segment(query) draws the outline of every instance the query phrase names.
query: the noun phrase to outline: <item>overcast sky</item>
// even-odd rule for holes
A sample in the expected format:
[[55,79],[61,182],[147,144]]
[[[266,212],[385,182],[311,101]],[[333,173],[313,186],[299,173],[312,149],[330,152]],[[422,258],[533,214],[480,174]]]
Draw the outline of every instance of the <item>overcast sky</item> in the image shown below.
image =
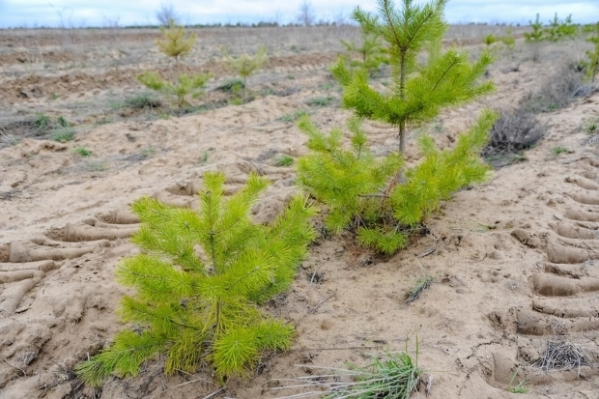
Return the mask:
[[[302,0],[273,1],[269,0],[200,0],[196,1],[174,0],[165,2],[160,0],[105,0],[101,1],[81,0],[0,0],[0,27],[30,27],[49,26],[56,27],[62,25],[70,27],[93,26],[105,26],[117,20],[120,25],[156,24],[155,12],[163,4],[172,4],[180,17],[180,22],[188,24],[227,23],[254,23],[260,21],[286,23],[295,21]],[[562,1],[556,0],[450,0],[446,8],[446,19],[451,23],[485,22],[490,23],[514,23],[527,24],[538,12],[545,23],[557,12],[561,19],[571,14],[575,23],[597,22],[599,18],[599,0]],[[317,19],[335,20],[341,15],[347,17],[357,5],[369,11],[376,11],[377,0],[311,0]]]

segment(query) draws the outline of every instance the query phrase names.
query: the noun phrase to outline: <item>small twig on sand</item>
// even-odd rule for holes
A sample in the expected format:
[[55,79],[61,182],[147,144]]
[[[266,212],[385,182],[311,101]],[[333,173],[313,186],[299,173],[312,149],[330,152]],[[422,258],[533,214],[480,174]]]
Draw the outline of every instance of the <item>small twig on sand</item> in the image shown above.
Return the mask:
[[328,300],[336,295],[335,293],[334,293],[320,301],[309,313],[310,314],[312,314],[318,310],[321,305],[322,305]]

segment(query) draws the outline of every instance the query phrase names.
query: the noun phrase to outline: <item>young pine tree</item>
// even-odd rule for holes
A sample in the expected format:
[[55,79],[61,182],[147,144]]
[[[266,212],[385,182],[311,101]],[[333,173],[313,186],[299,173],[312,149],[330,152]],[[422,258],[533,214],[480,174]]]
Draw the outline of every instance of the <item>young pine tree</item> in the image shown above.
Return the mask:
[[346,228],[356,232],[358,242],[386,254],[391,254],[407,245],[409,235],[437,209],[441,201],[449,199],[453,193],[471,184],[483,181],[489,168],[478,155],[488,140],[488,132],[498,116],[492,112],[485,109],[470,131],[460,136],[454,149],[441,151],[436,149],[432,139],[422,135],[418,144],[424,158],[416,167],[405,169],[403,182],[392,186],[390,193],[386,188],[389,181],[403,166],[403,159],[395,152],[377,160],[369,150],[367,137],[355,119],[350,120],[351,150],[342,148],[342,132],[334,129],[328,136],[321,132],[305,118],[300,121],[299,126],[309,137],[308,146],[311,153],[299,159],[297,168],[300,183],[318,200],[327,206],[329,212],[325,218],[325,227],[334,234]]
[[[386,92],[379,92],[369,85],[367,72],[363,71],[350,72],[341,58],[332,71],[344,88],[343,97],[343,105],[347,108],[353,109],[356,115],[370,119],[382,121],[398,127],[400,143],[399,150],[403,153],[405,149],[407,123],[418,123],[428,121],[437,116],[442,108],[463,103],[492,91],[494,87],[490,82],[477,83],[492,61],[490,53],[485,51],[476,62],[471,63],[469,53],[451,49],[445,53],[441,51],[442,39],[447,27],[442,15],[446,0],[435,0],[431,3],[421,6],[414,4],[413,0],[402,0],[402,9],[396,9],[392,0],[378,0],[380,18],[365,12],[358,7],[353,14],[353,18],[359,22],[364,32],[382,37],[386,44],[392,71],[392,88]],[[427,50],[427,61],[419,63],[417,57],[423,50]]]
[[357,54],[359,58],[350,58],[349,63],[351,68],[365,69],[368,72],[369,76],[373,76],[378,70],[383,63],[387,63],[387,56],[380,37],[374,34],[369,34],[362,30],[362,41],[361,45],[341,40],[341,42],[349,52]]
[[586,40],[594,46],[591,50],[587,50],[586,53],[588,57],[588,61],[585,62],[586,65],[587,75],[591,82],[594,82],[596,76],[599,72],[599,21],[588,29],[592,34]]
[[[298,177],[315,198],[327,205],[329,212],[324,225],[334,232],[344,228],[354,229],[359,242],[387,254],[391,254],[407,245],[409,236],[439,205],[440,201],[448,199],[452,193],[470,184],[484,180],[488,169],[478,154],[488,139],[488,132],[497,116],[489,111],[483,111],[472,130],[460,137],[454,150],[438,151],[430,137],[420,138],[419,146],[424,158],[419,165],[405,170],[400,154],[391,154],[377,161],[370,153],[365,135],[353,121],[352,150],[342,149],[340,131],[333,131],[328,137],[303,120],[300,125],[310,138],[308,145],[313,152],[299,160]],[[492,82],[478,82],[492,60],[486,51],[477,62],[471,63],[468,54],[452,49],[446,52],[441,51],[441,41],[447,26],[441,18],[445,1],[441,0],[422,6],[415,6],[411,0],[403,0],[402,10],[396,10],[391,0],[379,0],[380,18],[357,9],[353,15],[366,33],[379,35],[385,40],[392,70],[393,87],[387,92],[378,92],[369,85],[367,72],[363,70],[350,72],[341,58],[333,69],[333,73],[344,87],[343,100],[346,107],[353,108],[357,116],[386,122],[399,127],[400,153],[404,151],[407,124],[425,122],[436,116],[442,108],[469,101],[494,89]],[[417,57],[423,49],[427,51],[426,61],[419,62]]]
[[247,95],[247,79],[268,62],[267,49],[266,47],[261,47],[255,55],[251,56],[247,54],[244,54],[238,57],[232,57],[227,51],[224,46],[221,50],[226,59],[225,63],[225,67],[230,68],[242,78],[244,89]]
[[175,24],[173,20],[170,20],[168,28],[160,27],[163,37],[155,42],[161,52],[169,57],[174,58],[176,62],[175,70],[171,77],[167,79],[163,78],[158,72],[148,71],[143,72],[136,77],[144,86],[174,98],[174,103],[180,108],[190,105],[186,98],[190,93],[195,99],[203,94],[203,88],[212,75],[201,73],[193,75],[183,74],[177,74],[180,59],[190,53],[197,40],[197,35],[188,35],[183,27]]
[[193,373],[204,360],[213,365],[217,377],[222,381],[230,375],[246,375],[256,364],[263,349],[288,349],[293,335],[293,328],[284,322],[268,316],[256,306],[288,288],[298,264],[306,254],[308,245],[316,236],[309,222],[315,211],[301,195],[293,198],[285,211],[269,226],[254,224],[249,215],[252,205],[268,184],[263,178],[251,174],[245,187],[230,198],[224,198],[225,175],[221,173],[207,173],[204,178],[205,189],[199,193],[200,207],[198,211],[168,206],[147,197],[134,202],[133,209],[144,223],[132,241],[141,247],[142,252],[121,262],[116,276],[121,284],[135,289],[135,295],[123,297],[120,313],[124,321],[140,326],[137,330],[127,329],[117,334],[113,344],[98,355],[80,365],[77,371],[82,380],[91,385],[100,385],[108,375],[135,376],[144,361],[161,356],[165,357],[165,373],[170,374],[180,371]]
[[137,76],[138,80],[147,87],[153,90],[157,91],[174,98],[174,103],[180,108],[190,105],[186,98],[190,93],[195,98],[201,96],[204,92],[203,88],[212,75],[202,73],[194,75],[181,74],[177,76],[176,81],[171,81],[164,79],[158,72],[150,71],[145,71]]
[[167,56],[173,58],[178,62],[180,58],[184,57],[190,53],[197,40],[197,35],[188,35],[183,27],[175,24],[175,22],[171,19],[168,24],[168,27],[159,27],[163,35],[163,38],[156,41],[156,44],[161,52]]

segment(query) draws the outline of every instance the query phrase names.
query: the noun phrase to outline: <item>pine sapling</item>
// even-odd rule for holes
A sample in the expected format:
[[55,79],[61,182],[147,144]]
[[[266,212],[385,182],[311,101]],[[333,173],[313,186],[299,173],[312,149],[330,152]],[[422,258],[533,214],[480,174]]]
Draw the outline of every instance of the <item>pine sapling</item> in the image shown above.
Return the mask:
[[179,108],[190,105],[186,99],[187,95],[192,94],[193,98],[197,98],[204,93],[203,88],[212,75],[202,73],[194,75],[181,74],[177,77],[177,81],[173,82],[162,78],[159,73],[151,71],[145,71],[137,76],[138,80],[147,87],[154,90],[175,98],[174,102]]
[[308,155],[300,158],[297,165],[299,182],[317,199],[328,206],[328,213],[325,219],[325,227],[335,234],[346,228],[356,228],[376,221],[381,217],[379,196],[389,180],[403,165],[402,159],[396,154],[392,154],[378,161],[369,149],[366,134],[360,126],[358,119],[350,119],[348,125],[351,132],[351,151],[342,147],[343,132],[339,129],[334,129],[327,135],[323,133],[311,123],[308,116],[304,116],[297,125],[309,138],[307,145],[312,152]]
[[159,27],[163,35],[163,38],[156,41],[159,51],[168,56],[173,58],[178,62],[183,57],[190,53],[197,40],[197,35],[188,35],[183,27],[175,24],[173,20],[170,20],[168,27]]
[[[190,105],[186,99],[187,95],[192,94],[193,98],[197,98],[203,94],[203,88],[212,75],[201,73],[193,75],[180,74],[175,77],[163,78],[159,73],[151,71],[145,71],[137,76],[138,81],[149,88],[175,98],[175,103],[179,108]],[[178,69],[180,59],[190,53],[197,40],[197,35],[188,35],[183,27],[175,24],[173,20],[170,19],[168,28],[160,27],[163,38],[156,41],[159,50],[166,55],[175,59],[177,67],[174,69]]]
[[537,12],[535,21],[529,21],[532,32],[524,32],[525,41],[528,43],[539,43],[543,41],[544,37],[543,24],[540,20],[540,16]]
[[592,35],[586,39],[589,42],[593,45],[593,49],[585,51],[588,57],[588,61],[585,62],[587,75],[591,82],[594,82],[596,76],[599,72],[599,22],[592,26],[590,30]]
[[392,254],[406,246],[413,231],[421,231],[421,225],[439,206],[441,201],[449,199],[453,193],[471,184],[483,181],[489,168],[478,155],[488,140],[488,132],[498,116],[494,113],[485,109],[470,131],[460,136],[454,149],[441,151],[436,148],[431,137],[421,136],[419,146],[424,158],[416,167],[404,169],[404,178],[388,192],[389,182],[403,166],[403,159],[395,152],[377,160],[370,151],[365,133],[359,127],[357,120],[350,120],[352,150],[342,148],[342,132],[334,129],[328,136],[322,133],[312,125],[306,117],[300,121],[299,127],[309,136],[308,147],[312,152],[298,160],[298,177],[301,184],[318,200],[327,206],[328,212],[324,220],[326,228],[335,234],[346,228],[355,232],[359,243],[385,254]]
[[251,207],[269,183],[263,178],[251,174],[244,189],[226,199],[224,192],[225,175],[221,173],[207,173],[204,177],[204,190],[199,193],[200,207],[198,211],[167,206],[151,198],[138,199],[132,208],[142,221],[142,227],[132,240],[142,249],[141,253],[122,261],[117,268],[117,279],[122,285],[134,289],[135,294],[123,297],[120,314],[125,322],[136,323],[136,330],[124,330],[116,336],[112,345],[78,367],[77,372],[82,380],[91,385],[99,385],[110,375],[135,376],[143,362],[160,357],[165,359],[164,372],[169,375],[179,371],[194,373],[203,362],[210,363],[221,383],[231,375],[248,375],[265,349],[285,350],[289,347],[293,336],[293,327],[281,320],[273,319],[257,306],[289,287],[299,263],[306,255],[308,244],[316,237],[309,220],[316,212],[301,195],[294,197],[284,212],[270,225],[255,224],[250,217]]
[[[399,149],[402,154],[405,150],[407,127],[408,123],[418,123],[428,121],[437,116],[442,108],[467,102],[492,91],[495,87],[489,82],[478,82],[492,61],[490,53],[486,50],[476,62],[470,62],[470,55],[453,48],[445,52],[441,50],[443,36],[447,28],[447,23],[443,21],[443,11],[447,0],[435,0],[423,6],[415,5],[412,0],[402,0],[402,9],[396,10],[392,0],[379,0],[379,17],[369,14],[358,7],[353,14],[353,18],[359,22],[365,33],[380,36],[386,44],[390,64],[392,68],[392,87],[389,91],[380,92],[370,86],[368,80],[368,73],[364,71],[349,72],[342,57],[331,71],[344,88],[343,104],[346,108],[353,109],[357,116],[388,123],[398,128],[400,141]],[[421,64],[416,57],[424,50],[428,52],[427,60]]]
[[[355,230],[358,242],[386,254],[391,254],[407,245],[409,235],[420,230],[425,219],[456,191],[472,183],[479,182],[485,178],[487,169],[479,155],[488,138],[488,132],[497,117],[491,111],[484,111],[470,132],[460,137],[455,149],[439,152],[430,137],[422,137],[418,142],[424,158],[415,168],[404,169],[401,154],[393,153],[377,160],[370,153],[364,132],[352,128],[352,151],[342,149],[341,131],[334,131],[327,137],[303,121],[300,126],[311,137],[308,145],[312,153],[298,160],[298,177],[314,197],[328,206],[329,212],[324,225],[334,232],[347,228]],[[493,59],[487,51],[472,64],[469,54],[452,49],[446,52],[441,51],[442,38],[447,26],[441,15],[446,1],[440,0],[421,6],[414,5],[412,0],[402,0],[402,10],[395,10],[392,0],[379,0],[380,18],[356,9],[353,16],[361,25],[365,33],[379,35],[386,42],[392,70],[393,87],[388,91],[380,92],[369,86],[367,70],[349,71],[341,58],[331,71],[344,87],[343,100],[345,107],[353,109],[356,116],[386,122],[398,127],[400,139],[400,153],[404,153],[406,125],[429,121],[439,114],[442,108],[469,101],[494,89],[492,82],[478,82]],[[427,51],[426,61],[420,63],[416,57],[423,50]]]
[[569,38],[570,39],[574,39],[578,33],[578,26],[573,23],[570,14],[563,22],[558,18],[558,14],[556,13],[553,18],[550,22],[544,29],[544,38],[549,41],[554,42]]
[[362,31],[362,41],[361,45],[341,40],[342,43],[350,53],[357,53],[359,58],[350,58],[349,63],[351,68],[362,68],[368,71],[369,76],[373,76],[378,70],[383,63],[387,63],[387,56],[380,37],[376,35]]
[[254,56],[246,54],[236,57],[231,56],[224,47],[220,49],[225,57],[225,66],[231,69],[242,78],[244,88],[247,96],[247,79],[261,68],[268,62],[267,48],[262,46]]

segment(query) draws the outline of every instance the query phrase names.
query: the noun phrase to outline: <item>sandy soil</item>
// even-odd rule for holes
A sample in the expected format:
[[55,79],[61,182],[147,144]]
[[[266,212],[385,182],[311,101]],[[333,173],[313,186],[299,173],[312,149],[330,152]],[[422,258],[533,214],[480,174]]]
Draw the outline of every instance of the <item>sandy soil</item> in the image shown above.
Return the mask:
[[[154,32],[125,32],[111,54],[109,34],[74,38],[19,32],[2,32],[0,62],[1,103],[0,180],[0,398],[202,398],[216,391],[215,398],[273,398],[298,392],[277,389],[289,380],[319,372],[317,366],[341,367],[347,361],[363,365],[372,356],[419,345],[419,363],[434,379],[430,398],[512,398],[507,389],[518,367],[517,381],[526,379],[527,398],[598,398],[599,375],[599,154],[596,137],[585,132],[588,122],[599,117],[599,92],[579,99],[567,108],[539,116],[548,127],[548,136],[519,163],[495,171],[487,183],[460,192],[427,222],[431,234],[415,239],[408,249],[390,258],[377,257],[354,244],[349,233],[315,242],[290,291],[269,303],[270,312],[293,322],[299,332],[291,352],[266,354],[254,380],[233,380],[221,391],[207,373],[164,377],[159,361],[149,364],[136,379],[110,379],[100,391],[84,387],[71,370],[76,364],[104,347],[122,326],[115,312],[124,289],[114,282],[113,271],[120,258],[137,252],[128,239],[139,225],[127,205],[143,194],[180,206],[194,206],[203,173],[210,170],[225,170],[230,193],[239,188],[252,170],[264,175],[273,182],[254,210],[257,222],[271,221],[295,191],[293,167],[277,167],[277,157],[304,155],[306,141],[290,119],[299,110],[305,110],[324,129],[343,125],[350,113],[339,108],[340,89],[326,69],[340,49],[338,37],[356,37],[355,30],[296,31],[269,43],[272,62],[249,82],[256,99],[243,105],[226,105],[231,98],[212,89],[230,77],[218,67],[218,49],[224,34],[210,36],[187,61],[184,68],[213,71],[217,76],[193,113],[179,117],[164,110],[130,110],[122,104],[125,98],[143,91],[134,78],[140,69],[168,67],[151,48]],[[533,62],[526,50],[503,52],[488,74],[498,85],[497,93],[473,104],[446,112],[426,128],[441,146],[450,146],[484,106],[507,106],[537,88],[563,58],[580,53],[580,44],[545,48],[540,63]],[[585,349],[587,363],[575,370],[543,372],[532,366],[544,355],[548,342],[569,342]],[[74,141],[60,143],[30,127],[37,112],[70,120],[77,132]],[[365,123],[376,152],[383,153],[398,146],[394,129],[377,123]],[[434,276],[434,284],[413,303],[405,305],[405,295],[424,274]],[[239,52],[253,40],[245,35],[231,46]],[[329,106],[307,105],[315,97],[331,98]],[[419,158],[412,141],[407,150],[409,162]],[[77,146],[92,151],[88,158],[73,152]],[[220,106],[207,106],[217,98]],[[568,150],[556,155],[557,146]]]

